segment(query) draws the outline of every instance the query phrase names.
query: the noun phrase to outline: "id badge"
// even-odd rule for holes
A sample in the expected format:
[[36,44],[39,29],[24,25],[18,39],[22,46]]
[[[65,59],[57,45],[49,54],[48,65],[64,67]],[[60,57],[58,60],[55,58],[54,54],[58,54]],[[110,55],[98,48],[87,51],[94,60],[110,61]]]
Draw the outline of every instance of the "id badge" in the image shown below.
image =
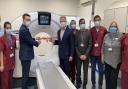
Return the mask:
[[115,40],[118,40],[120,38],[115,38]]
[[82,47],[84,47],[84,44],[82,43],[79,45]]
[[14,54],[12,52],[10,55],[10,58],[14,57]]
[[112,48],[108,48],[108,51],[112,52],[110,51],[114,50]]
[[96,47],[98,47],[100,45],[97,43],[93,45]]
[[14,47],[11,47],[11,51],[13,48]]

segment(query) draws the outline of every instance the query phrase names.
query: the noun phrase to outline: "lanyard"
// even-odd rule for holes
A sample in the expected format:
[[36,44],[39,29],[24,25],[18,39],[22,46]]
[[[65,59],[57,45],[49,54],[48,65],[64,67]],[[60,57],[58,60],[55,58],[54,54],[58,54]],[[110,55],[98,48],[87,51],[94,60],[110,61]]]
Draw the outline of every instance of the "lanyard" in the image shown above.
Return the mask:
[[113,38],[111,33],[110,36],[111,48],[113,43]]
[[99,30],[100,29],[96,29],[96,42],[98,42]]
[[84,41],[84,36],[83,38],[84,31],[81,31],[81,36],[80,34],[82,42],[83,44]]
[[[111,33],[110,36],[111,46],[111,48],[113,43],[115,39],[115,38]],[[117,37],[117,34],[116,35]]]
[[10,35],[10,41],[9,39],[10,43],[10,48],[12,49],[13,48],[12,45],[12,35]]

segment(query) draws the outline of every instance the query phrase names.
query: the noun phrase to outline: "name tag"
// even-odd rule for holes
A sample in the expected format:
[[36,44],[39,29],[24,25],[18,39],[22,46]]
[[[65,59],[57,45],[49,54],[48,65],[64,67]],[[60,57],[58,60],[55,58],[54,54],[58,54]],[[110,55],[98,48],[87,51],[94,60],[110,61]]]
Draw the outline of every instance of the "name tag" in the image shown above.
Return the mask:
[[11,55],[10,53],[10,58],[14,57],[14,56],[13,52]]
[[79,45],[82,47],[84,47],[84,44],[82,43]]
[[93,45],[96,47],[98,47],[100,45],[97,43]]
[[108,48],[108,51],[112,52],[110,51],[114,50],[112,48]]
[[115,38],[115,40],[118,40],[120,38]]

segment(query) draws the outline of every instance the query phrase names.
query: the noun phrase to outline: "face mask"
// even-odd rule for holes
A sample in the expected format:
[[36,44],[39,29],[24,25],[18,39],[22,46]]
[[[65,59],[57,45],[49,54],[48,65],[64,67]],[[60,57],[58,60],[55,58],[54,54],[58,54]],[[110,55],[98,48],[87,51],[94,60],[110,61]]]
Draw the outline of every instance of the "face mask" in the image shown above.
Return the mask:
[[117,28],[115,27],[110,27],[109,32],[114,33],[118,32],[117,31]]
[[7,35],[11,35],[11,29],[6,29],[6,33]]
[[81,24],[80,27],[81,30],[84,30],[85,28],[85,24]]
[[76,29],[76,25],[74,24],[72,24],[71,27],[72,29]]
[[30,21],[26,21],[25,25],[28,27],[30,25]]
[[100,26],[100,21],[97,21],[94,23],[96,27]]
[[61,28],[65,28],[66,26],[66,22],[61,22],[60,25],[61,23]]

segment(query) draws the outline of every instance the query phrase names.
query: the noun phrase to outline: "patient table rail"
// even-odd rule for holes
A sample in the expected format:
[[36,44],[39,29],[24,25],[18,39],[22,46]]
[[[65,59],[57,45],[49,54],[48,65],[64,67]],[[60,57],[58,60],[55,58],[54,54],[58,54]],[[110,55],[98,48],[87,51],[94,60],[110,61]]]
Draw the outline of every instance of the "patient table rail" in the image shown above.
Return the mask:
[[37,80],[38,84],[38,89],[76,89],[74,85],[73,85],[69,79],[64,73],[61,69],[60,67],[56,66],[51,62],[47,62],[49,63],[39,64],[39,68],[36,69]]

